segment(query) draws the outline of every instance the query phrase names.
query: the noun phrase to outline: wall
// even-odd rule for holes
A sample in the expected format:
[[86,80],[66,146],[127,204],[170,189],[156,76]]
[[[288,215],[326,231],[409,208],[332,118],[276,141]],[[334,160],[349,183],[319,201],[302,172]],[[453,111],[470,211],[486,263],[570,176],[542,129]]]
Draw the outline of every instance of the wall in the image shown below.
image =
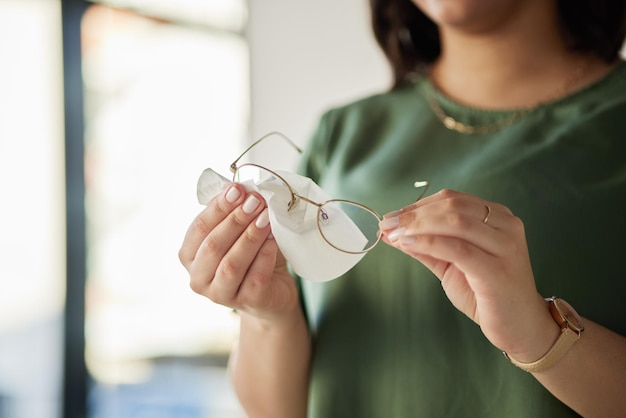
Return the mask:
[[[386,88],[389,84],[390,76],[387,64],[374,39],[370,28],[368,0],[320,0],[307,2],[290,0],[271,0],[257,1],[251,0],[248,33],[251,61],[251,112],[250,131],[253,139],[273,130],[280,130],[301,145],[306,143],[321,114],[325,109]],[[291,158],[291,152],[280,157]]]

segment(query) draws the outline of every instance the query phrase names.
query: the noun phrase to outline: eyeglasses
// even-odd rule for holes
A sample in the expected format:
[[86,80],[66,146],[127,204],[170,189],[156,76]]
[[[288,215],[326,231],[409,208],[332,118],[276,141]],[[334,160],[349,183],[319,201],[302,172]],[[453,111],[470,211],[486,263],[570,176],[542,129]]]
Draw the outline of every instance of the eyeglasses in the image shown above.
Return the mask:
[[[283,139],[298,152],[303,152],[291,139],[279,132],[270,132],[254,142],[230,165],[230,169],[233,174],[233,181],[255,180],[273,184],[275,190],[282,191],[286,201],[286,208],[287,212],[294,210],[301,201],[316,207],[316,220],[317,228],[324,241],[337,250],[349,254],[363,254],[373,249],[380,240],[379,229],[379,223],[383,218],[377,212],[365,205],[357,202],[341,199],[331,199],[324,202],[317,202],[297,193],[293,186],[282,176],[274,171],[260,165],[252,163],[245,163],[238,165],[239,160],[253,148],[266,139],[275,136]],[[419,181],[414,183],[414,187],[422,189],[417,201],[426,193],[428,181]]]

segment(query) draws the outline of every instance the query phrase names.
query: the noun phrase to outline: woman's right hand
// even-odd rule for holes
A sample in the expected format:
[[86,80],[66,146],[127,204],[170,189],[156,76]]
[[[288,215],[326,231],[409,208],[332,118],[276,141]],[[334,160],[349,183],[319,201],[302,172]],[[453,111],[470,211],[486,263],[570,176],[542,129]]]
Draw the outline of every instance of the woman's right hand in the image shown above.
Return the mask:
[[180,260],[190,274],[190,286],[196,292],[219,304],[233,308],[263,320],[277,319],[294,311],[298,306],[298,295],[294,279],[287,270],[286,262],[271,234],[267,209],[264,199],[257,193],[247,193],[243,186],[233,182],[220,194],[212,199],[189,227],[179,253]]

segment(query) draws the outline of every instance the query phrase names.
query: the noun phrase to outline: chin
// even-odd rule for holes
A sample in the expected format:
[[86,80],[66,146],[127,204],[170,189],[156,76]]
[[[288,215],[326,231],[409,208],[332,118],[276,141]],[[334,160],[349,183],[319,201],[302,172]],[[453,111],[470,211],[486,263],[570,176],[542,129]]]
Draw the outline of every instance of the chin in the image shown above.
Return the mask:
[[495,24],[506,21],[510,18],[514,17],[522,5],[530,3],[530,1],[514,0],[411,0],[420,10],[439,26],[446,26],[461,29],[465,28],[474,30],[482,28],[492,27]]

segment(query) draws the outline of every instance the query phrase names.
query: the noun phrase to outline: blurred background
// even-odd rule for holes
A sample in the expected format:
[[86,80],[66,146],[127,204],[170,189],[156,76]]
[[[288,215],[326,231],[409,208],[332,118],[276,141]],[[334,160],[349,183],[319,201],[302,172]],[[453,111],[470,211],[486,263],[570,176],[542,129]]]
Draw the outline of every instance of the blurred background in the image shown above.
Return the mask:
[[[187,275],[176,255],[188,225],[201,208],[195,197],[196,179],[207,166],[227,176],[229,163],[253,140],[270,131],[279,130],[304,146],[323,110],[388,87],[388,69],[370,34],[368,0],[265,1],[227,0],[0,0],[0,418],[244,417],[226,377],[225,367],[232,342],[237,338],[238,320],[229,310],[191,292]],[[266,144],[251,158],[275,168],[293,169],[298,156],[280,144]]]

